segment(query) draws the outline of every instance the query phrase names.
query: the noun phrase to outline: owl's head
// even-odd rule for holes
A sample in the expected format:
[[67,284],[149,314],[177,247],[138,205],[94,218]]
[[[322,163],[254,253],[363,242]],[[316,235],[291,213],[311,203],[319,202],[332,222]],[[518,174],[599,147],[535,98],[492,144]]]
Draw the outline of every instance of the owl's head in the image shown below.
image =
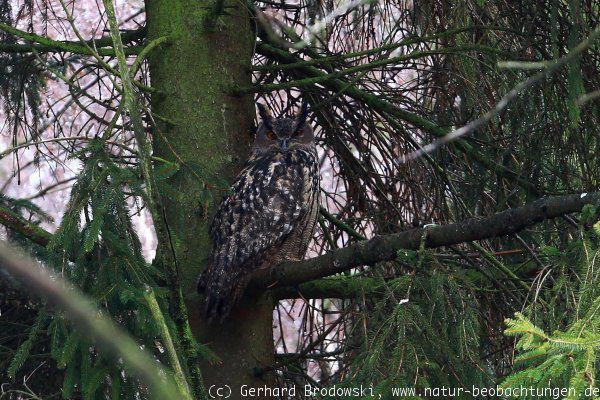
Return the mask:
[[263,105],[258,103],[259,114],[261,121],[258,127],[254,145],[254,151],[265,151],[269,150],[286,151],[298,146],[310,146],[314,145],[314,134],[310,125],[306,123],[307,112],[306,103],[303,104],[299,113],[293,118],[277,118],[273,117],[268,109]]

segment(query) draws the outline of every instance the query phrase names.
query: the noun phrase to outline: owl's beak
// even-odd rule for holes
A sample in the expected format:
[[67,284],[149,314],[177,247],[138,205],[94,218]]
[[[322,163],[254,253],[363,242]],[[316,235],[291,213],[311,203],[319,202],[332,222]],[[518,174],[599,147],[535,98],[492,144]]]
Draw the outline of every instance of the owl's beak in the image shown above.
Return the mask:
[[282,138],[284,139],[279,139],[279,145],[281,149],[282,150],[284,151],[288,149],[289,145],[289,138]]

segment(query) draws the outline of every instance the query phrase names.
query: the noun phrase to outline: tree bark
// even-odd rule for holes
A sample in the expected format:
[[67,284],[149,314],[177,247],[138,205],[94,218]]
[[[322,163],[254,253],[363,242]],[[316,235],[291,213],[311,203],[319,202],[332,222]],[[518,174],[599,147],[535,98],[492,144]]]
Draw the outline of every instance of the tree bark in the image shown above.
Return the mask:
[[[211,246],[207,228],[216,206],[248,154],[254,111],[252,96],[232,97],[232,87],[251,85],[250,64],[254,46],[254,34],[249,13],[243,3],[235,2],[223,4],[215,1],[146,0],[148,41],[167,35],[170,42],[152,54],[149,60],[151,81],[157,93],[152,95],[152,110],[158,125],[153,134],[153,154],[180,167],[160,186],[162,201],[158,207],[167,227],[166,232],[157,232],[158,245],[155,263],[160,264],[174,259],[190,316],[190,324],[195,337],[216,352],[222,362],[213,364],[201,360],[201,369],[206,388],[228,386],[232,389],[231,399],[242,398],[239,389],[242,385],[262,388],[265,384],[262,378],[253,375],[252,370],[274,363],[274,348],[272,334],[272,303],[267,296],[247,302],[222,324],[207,324],[198,317],[199,299],[196,293],[196,277],[205,266]],[[159,171],[161,166],[155,162],[155,169]]]

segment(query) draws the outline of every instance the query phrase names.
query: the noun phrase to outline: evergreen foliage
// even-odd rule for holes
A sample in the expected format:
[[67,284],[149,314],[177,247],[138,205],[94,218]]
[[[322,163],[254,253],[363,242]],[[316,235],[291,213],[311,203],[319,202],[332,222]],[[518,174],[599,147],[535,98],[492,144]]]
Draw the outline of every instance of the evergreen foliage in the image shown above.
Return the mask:
[[[374,317],[368,320],[369,329],[364,334],[364,343],[350,368],[352,378],[347,383],[350,387],[362,384],[368,387],[373,386],[377,396],[381,395],[383,399],[394,399],[392,387],[415,387],[420,394],[425,388],[460,387],[467,383],[482,387],[488,386],[493,380],[492,371],[479,361],[481,357],[480,334],[482,329],[477,312],[476,294],[468,281],[458,276],[451,277],[434,269],[432,272],[415,272],[402,279],[389,289],[387,296],[371,306]],[[434,267],[428,263],[427,268]]]
[[[38,124],[41,118],[40,108],[41,104],[40,91],[45,85],[44,69],[40,67],[34,54],[5,52],[0,51],[0,96],[13,138],[13,144],[17,144],[19,133],[23,132],[25,137],[31,140],[37,140],[39,133]],[[29,16],[29,25],[31,29],[33,22],[33,1],[25,1],[14,11],[11,1],[1,1],[0,6],[0,24],[15,25],[14,15],[18,15],[18,19],[22,20]],[[6,45],[16,45],[18,38],[0,29],[0,42]]]
[[[259,39],[253,61],[254,85],[235,93],[257,93],[257,99],[284,113],[296,107],[300,94],[309,104],[330,185],[322,188],[325,208],[312,252],[319,253],[382,234],[389,234],[432,222],[442,224],[487,215],[548,195],[597,191],[600,183],[599,45],[597,40],[584,53],[510,102],[502,114],[473,132],[406,163],[403,157],[487,112],[516,85],[569,52],[599,28],[600,10],[597,2],[578,0],[555,1],[467,0],[452,2],[426,0],[417,2],[367,2],[338,16],[321,32],[308,31],[309,24],[333,11],[336,2],[258,2],[249,5],[251,12],[269,6],[277,16],[277,23],[257,17],[252,21]],[[294,353],[273,367],[282,386],[369,386],[383,399],[391,399],[393,387],[415,387],[417,398],[426,398],[425,389],[439,387],[568,388],[568,398],[589,398],[584,390],[598,387],[600,331],[600,207],[588,206],[580,214],[546,222],[510,236],[433,250],[399,251],[395,261],[360,267],[343,277],[376,281],[377,289],[351,298],[305,300]],[[39,139],[42,103],[40,91],[49,79],[66,84],[72,103],[91,118],[73,138],[67,136],[70,122],[59,113],[46,125],[48,138],[72,143],[50,156],[60,161],[78,159],[80,167],[60,224],[47,246],[32,243],[23,232],[7,228],[5,237],[87,294],[105,314],[124,327],[169,375],[201,383],[200,371],[191,370],[199,357],[216,360],[216,355],[195,343],[187,318],[178,275],[182,270],[163,250],[176,254],[189,238],[176,235],[191,218],[204,219],[229,186],[222,177],[207,173],[200,162],[179,159],[160,127],[179,123],[150,110],[149,92],[155,105],[181,93],[159,92],[148,86],[147,52],[125,42],[124,54],[136,55],[130,109],[140,111],[138,139],[146,127],[178,162],[152,157],[151,177],[157,193],[147,193],[133,129],[124,105],[111,41],[45,50],[53,56],[37,51],[44,43],[0,30],[0,94],[14,146]],[[31,391],[45,395],[85,399],[132,399],[152,397],[124,363],[103,352],[61,313],[29,298],[28,293],[0,271],[0,284],[17,289],[0,293],[0,380],[17,384],[32,375]],[[153,202],[148,196],[157,194],[178,204],[193,200],[196,211],[165,225],[157,264],[146,263],[130,216]],[[31,201],[12,198],[0,193],[0,207],[36,228],[51,219]],[[15,10],[9,1],[0,1],[0,23],[12,26],[29,21],[25,30],[33,32],[33,2],[26,0]],[[218,20],[228,18],[229,5],[217,1],[208,23],[215,38],[224,27]],[[223,113],[230,105],[220,104],[213,110],[198,110],[230,130]],[[110,89],[111,94],[93,93],[82,81]],[[315,39],[307,46],[298,41],[301,28]],[[218,149],[218,157],[236,159],[232,149]],[[133,41],[144,44],[145,29],[138,30]],[[20,172],[19,149],[14,149],[15,173]],[[192,181],[203,189],[192,194],[185,185]],[[153,215],[166,220],[164,208]],[[148,300],[155,294],[158,310]],[[23,393],[7,392],[16,399]]]
[[[131,222],[130,207],[127,203],[124,191],[140,197],[142,189],[139,178],[139,171],[135,168],[125,168],[116,164],[105,150],[105,145],[100,138],[90,142],[86,149],[73,155],[82,161],[82,170],[71,191],[71,197],[63,219],[47,248],[45,262],[95,300],[102,311],[107,313],[139,341],[140,345],[154,353],[158,361],[163,361],[164,354],[160,330],[144,297],[151,286],[163,308],[167,305],[168,292],[157,286],[156,280],[161,278],[159,273],[143,260],[139,240]],[[138,396],[147,397],[145,390],[129,373],[125,365],[115,360],[114,356],[98,351],[93,342],[70,324],[61,314],[54,312],[49,314],[43,306],[39,311],[27,338],[19,347],[8,368],[8,375],[12,378],[16,376],[35,343],[45,334],[50,342],[49,351],[58,368],[64,370],[64,380],[62,386],[62,397],[66,399],[76,396],[85,399],[92,399],[109,397],[113,399],[123,398],[128,399]],[[172,328],[172,322],[167,319],[167,324]]]
[[[552,312],[549,317],[545,312],[534,309],[528,309],[525,314],[516,313],[514,318],[506,319],[506,335],[518,337],[516,345],[520,352],[514,361],[520,370],[507,377],[502,384],[506,387],[517,387],[521,386],[542,388],[551,387],[568,389],[568,399],[574,399],[598,397],[599,386],[596,378],[600,365],[597,356],[600,345],[600,273],[597,265],[600,254],[600,222],[596,222],[598,207],[588,206],[582,212],[582,225],[589,225],[589,229],[582,229],[579,240],[573,242],[567,253],[555,257],[553,267],[561,271],[561,275],[552,291]],[[545,330],[552,330],[551,335]]]

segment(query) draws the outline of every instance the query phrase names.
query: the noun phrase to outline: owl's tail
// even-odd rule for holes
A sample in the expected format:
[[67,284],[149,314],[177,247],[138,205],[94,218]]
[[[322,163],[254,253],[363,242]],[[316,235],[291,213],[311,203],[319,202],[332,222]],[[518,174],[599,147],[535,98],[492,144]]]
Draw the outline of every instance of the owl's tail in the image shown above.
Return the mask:
[[210,322],[217,320],[221,322],[229,315],[232,309],[239,301],[243,294],[243,292],[248,283],[249,277],[239,271],[231,271],[227,274],[217,273],[209,267],[200,274],[198,281],[197,290],[204,298],[201,308],[201,313],[204,319]]

